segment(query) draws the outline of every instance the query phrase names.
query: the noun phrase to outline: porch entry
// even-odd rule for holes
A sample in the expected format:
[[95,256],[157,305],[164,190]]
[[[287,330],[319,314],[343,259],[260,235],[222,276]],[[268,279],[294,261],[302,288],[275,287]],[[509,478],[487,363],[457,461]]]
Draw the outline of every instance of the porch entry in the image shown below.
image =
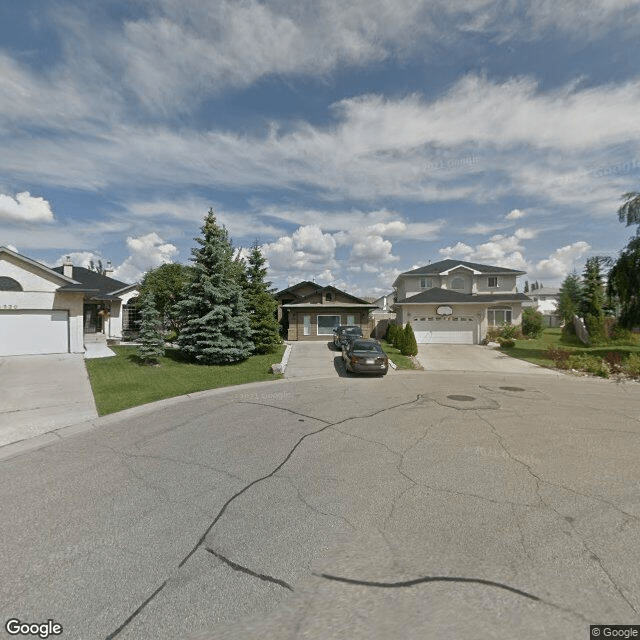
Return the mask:
[[99,313],[100,305],[91,303],[86,303],[84,306],[84,333],[89,334],[98,333],[103,331],[103,321],[102,317]]

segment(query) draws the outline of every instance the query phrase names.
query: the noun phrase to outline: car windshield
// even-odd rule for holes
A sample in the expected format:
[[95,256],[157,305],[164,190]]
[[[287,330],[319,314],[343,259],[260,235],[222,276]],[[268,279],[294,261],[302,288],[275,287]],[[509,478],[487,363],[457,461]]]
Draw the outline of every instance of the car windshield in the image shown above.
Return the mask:
[[352,346],[353,351],[368,351],[372,352],[381,353],[382,351],[380,345],[374,342],[362,341],[354,341]]

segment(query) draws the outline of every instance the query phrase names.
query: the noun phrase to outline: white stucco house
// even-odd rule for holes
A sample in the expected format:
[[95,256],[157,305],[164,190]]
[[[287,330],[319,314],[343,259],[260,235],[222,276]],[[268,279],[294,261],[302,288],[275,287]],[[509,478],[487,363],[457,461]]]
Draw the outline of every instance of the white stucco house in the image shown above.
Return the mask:
[[530,301],[529,297],[516,291],[516,278],[526,272],[505,268],[451,259],[447,259],[399,274],[394,283],[397,298],[395,305],[397,325],[404,326],[410,321],[418,343],[479,344],[486,336],[488,328],[507,323],[521,324],[523,303]]
[[542,286],[531,290],[527,294],[532,301],[526,303],[522,306],[531,306],[543,314],[547,326],[560,326],[561,322],[561,318],[557,312],[557,307],[559,300],[559,288],[549,287]]
[[0,245],[0,356],[38,354],[73,353],[83,353],[85,340],[88,334],[101,334],[104,338],[121,339],[123,330],[133,319],[138,292],[137,285],[131,285],[82,267],[75,267],[68,259],[62,266],[51,268]]

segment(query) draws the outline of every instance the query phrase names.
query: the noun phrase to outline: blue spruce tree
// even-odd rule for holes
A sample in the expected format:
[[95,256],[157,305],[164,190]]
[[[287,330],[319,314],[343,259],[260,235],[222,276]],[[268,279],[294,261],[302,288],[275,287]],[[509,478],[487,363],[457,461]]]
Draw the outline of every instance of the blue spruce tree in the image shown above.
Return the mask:
[[233,258],[234,251],[225,227],[218,226],[214,212],[210,209],[201,228],[202,236],[194,239],[201,247],[192,249],[193,271],[191,280],[187,286],[185,296],[176,306],[182,321],[183,328],[178,338],[178,344],[182,352],[188,357],[203,364],[226,364],[241,361],[250,356],[254,348],[251,338],[252,332],[241,285],[239,281],[238,265]]

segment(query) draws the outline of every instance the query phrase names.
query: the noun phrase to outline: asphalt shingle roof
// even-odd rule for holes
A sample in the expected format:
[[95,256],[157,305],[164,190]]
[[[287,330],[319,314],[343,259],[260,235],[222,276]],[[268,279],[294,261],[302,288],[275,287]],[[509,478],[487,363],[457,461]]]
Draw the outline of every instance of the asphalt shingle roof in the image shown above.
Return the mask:
[[468,262],[460,260],[449,259],[433,263],[405,272],[399,275],[435,275],[461,265],[482,273],[501,274],[522,274],[524,272],[507,268]]
[[[114,292],[127,287],[130,285],[83,267],[73,266],[71,277],[79,283],[78,285],[72,284],[60,288],[61,291],[88,291],[95,295],[107,298]],[[64,266],[59,266],[52,269],[58,273],[64,274]]]

